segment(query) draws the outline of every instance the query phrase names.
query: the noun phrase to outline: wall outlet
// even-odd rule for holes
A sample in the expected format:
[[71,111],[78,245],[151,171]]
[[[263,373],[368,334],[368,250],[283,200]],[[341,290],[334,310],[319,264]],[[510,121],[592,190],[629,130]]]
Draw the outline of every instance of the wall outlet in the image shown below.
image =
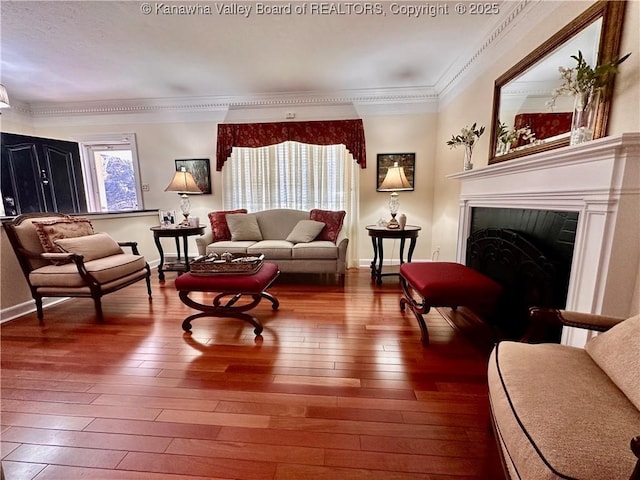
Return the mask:
[[149,184],[142,184],[142,191],[148,192],[149,190],[150,192],[150,188]]

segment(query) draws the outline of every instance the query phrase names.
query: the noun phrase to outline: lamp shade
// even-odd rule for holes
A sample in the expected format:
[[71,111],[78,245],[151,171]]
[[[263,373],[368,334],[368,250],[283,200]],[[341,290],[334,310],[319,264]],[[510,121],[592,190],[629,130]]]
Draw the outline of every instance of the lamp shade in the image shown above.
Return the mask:
[[404,171],[404,167],[399,167],[396,161],[393,166],[388,168],[386,175],[384,179],[379,188],[380,191],[390,191],[406,189],[410,189],[411,185],[406,176]]
[[0,108],[9,108],[10,106],[8,95],[7,91],[4,85],[0,84]]
[[186,171],[186,170],[183,166],[180,170],[175,172],[175,174],[171,182],[165,189],[165,191],[171,191],[180,193],[185,194],[201,194],[202,192],[196,183],[191,173]]

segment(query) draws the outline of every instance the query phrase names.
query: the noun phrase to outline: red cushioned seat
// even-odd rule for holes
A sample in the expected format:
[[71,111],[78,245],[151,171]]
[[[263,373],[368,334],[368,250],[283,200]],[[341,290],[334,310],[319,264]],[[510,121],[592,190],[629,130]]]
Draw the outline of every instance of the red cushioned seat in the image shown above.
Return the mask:
[[227,274],[198,276],[188,273],[181,275],[175,279],[175,286],[177,290],[188,291],[217,292],[227,292],[251,294],[257,294],[262,292],[265,288],[278,274],[278,268],[276,264],[270,263],[264,263],[260,269],[254,274]]
[[462,264],[447,262],[427,262],[423,263],[406,263],[401,265],[400,273],[423,298],[430,306],[458,306],[465,305],[469,306],[494,305],[502,291],[502,287],[492,279],[473,269]]
[[[400,278],[404,296],[400,301],[400,306],[402,310],[408,305],[418,320],[421,331],[423,345],[429,345],[429,334],[422,314],[428,313],[431,307],[438,307],[447,306],[452,307],[465,306],[474,307],[483,311],[492,311],[498,302],[503,290],[501,285],[485,275],[471,268],[461,264],[449,262],[419,262],[417,263],[405,263],[400,266]],[[421,301],[416,300],[415,294],[421,297]]]

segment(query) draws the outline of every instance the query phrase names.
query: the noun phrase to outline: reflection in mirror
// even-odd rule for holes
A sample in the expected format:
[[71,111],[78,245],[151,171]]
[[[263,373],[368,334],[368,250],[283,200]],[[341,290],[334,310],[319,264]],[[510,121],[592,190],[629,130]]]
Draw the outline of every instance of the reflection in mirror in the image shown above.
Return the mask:
[[601,17],[548,55],[502,87],[499,115],[500,126],[496,148],[496,156],[564,138],[569,137],[574,99],[568,96],[559,96],[552,106],[552,92],[562,84],[558,67],[568,67],[572,56],[581,51],[589,65],[595,65],[598,58],[598,49],[602,24]]
[[[571,58],[581,52],[590,65],[602,64],[617,58],[624,14],[625,2],[600,0],[571,22],[497,79],[495,83],[489,164],[495,163],[563,146],[569,145],[574,98],[569,96],[560,96],[552,103],[552,92],[563,83],[558,67],[575,67],[575,60]],[[593,139],[605,135],[612,94],[612,84],[604,91],[596,115],[596,128]]]

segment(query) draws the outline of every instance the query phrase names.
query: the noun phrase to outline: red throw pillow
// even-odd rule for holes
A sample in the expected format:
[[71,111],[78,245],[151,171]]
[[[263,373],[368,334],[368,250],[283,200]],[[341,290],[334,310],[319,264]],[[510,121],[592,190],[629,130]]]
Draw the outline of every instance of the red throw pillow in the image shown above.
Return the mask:
[[347,212],[343,211],[331,211],[316,209],[310,210],[310,220],[313,220],[325,223],[325,226],[315,239],[316,240],[327,240],[335,243],[338,237],[338,235],[342,227],[344,218]]
[[213,241],[227,241],[231,240],[231,236],[226,219],[226,214],[247,213],[247,209],[236,209],[238,210],[220,211],[214,211],[209,213],[208,216],[210,222],[213,235]]

